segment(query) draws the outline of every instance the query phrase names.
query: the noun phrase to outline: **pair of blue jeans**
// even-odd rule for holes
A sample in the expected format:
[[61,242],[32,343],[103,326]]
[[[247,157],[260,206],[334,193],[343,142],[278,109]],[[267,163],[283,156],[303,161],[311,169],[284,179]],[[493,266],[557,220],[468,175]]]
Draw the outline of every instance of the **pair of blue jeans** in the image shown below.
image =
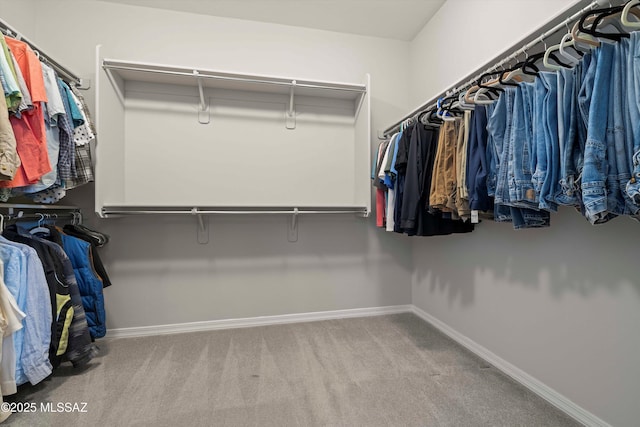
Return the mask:
[[626,89],[628,113],[627,116],[627,124],[629,143],[632,147],[632,169],[630,177],[624,188],[626,194],[635,208],[640,207],[640,32],[632,32],[630,35],[628,52],[626,64],[627,73],[626,80],[627,84]]
[[583,149],[580,144],[579,132],[578,91],[577,81],[579,81],[582,70],[582,64],[578,63],[573,69],[562,69],[558,71],[558,128],[560,163],[560,187],[555,194],[555,199],[558,204],[568,206],[580,206],[580,195],[578,181],[580,171],[582,167],[582,155]]
[[533,199],[534,193],[530,180],[530,167],[529,148],[525,149],[528,131],[525,116],[528,112],[527,103],[529,87],[519,86],[505,88],[496,104],[489,121],[487,128],[491,138],[497,173],[497,178],[495,199],[494,218],[497,222],[512,222],[515,229],[534,228],[548,226],[550,222],[549,213],[530,208],[536,204],[531,201],[511,199],[511,194],[521,199],[518,194],[518,190],[525,189]]
[[533,179],[539,202],[539,208],[550,211],[557,211],[557,204],[555,200],[555,196],[559,188],[560,162],[560,148],[558,144],[558,82],[555,73],[541,72],[537,80],[536,97],[543,95],[543,99],[536,99],[536,126],[535,130],[538,134],[536,138],[536,168]]
[[609,173],[609,165],[607,159],[607,132],[611,73],[613,61],[614,46],[603,42],[600,48],[595,51],[585,78],[579,99],[582,105],[582,114],[587,116],[587,136],[584,155],[584,163],[581,186],[585,217],[593,224],[606,222],[613,217],[607,210],[606,180]]

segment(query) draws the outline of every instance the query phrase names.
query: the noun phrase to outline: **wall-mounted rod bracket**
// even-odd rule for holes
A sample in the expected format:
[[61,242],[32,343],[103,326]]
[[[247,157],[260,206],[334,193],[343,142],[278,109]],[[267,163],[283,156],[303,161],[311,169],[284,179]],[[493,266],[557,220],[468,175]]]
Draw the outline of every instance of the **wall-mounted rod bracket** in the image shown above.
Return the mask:
[[293,80],[291,84],[289,95],[289,104],[288,109],[286,113],[286,129],[296,129],[296,115],[294,103],[295,89],[297,82],[296,80]]
[[80,77],[79,82],[76,86],[77,89],[82,90],[89,90],[91,87],[91,83],[92,83],[90,78],[81,78]]
[[193,74],[197,80],[200,102],[198,113],[198,119],[199,123],[204,124],[208,124],[210,121],[210,115],[209,106],[206,100],[204,95],[203,80],[198,70],[193,70]]
[[197,239],[199,244],[209,244],[209,229],[208,225],[209,221],[207,216],[206,218],[202,213],[199,212],[197,207],[191,208],[191,213],[197,216]]
[[298,218],[299,212],[298,208],[294,208],[293,214],[291,220],[288,225],[288,241],[291,242],[297,242],[298,238]]

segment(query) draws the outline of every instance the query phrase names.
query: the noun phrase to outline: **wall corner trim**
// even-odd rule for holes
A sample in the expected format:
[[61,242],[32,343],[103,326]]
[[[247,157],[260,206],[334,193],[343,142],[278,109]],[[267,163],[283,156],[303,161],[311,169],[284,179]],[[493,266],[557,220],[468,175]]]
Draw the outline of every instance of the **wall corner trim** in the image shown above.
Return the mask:
[[228,319],[185,323],[112,329],[108,330],[107,339],[139,337],[216,330],[238,328],[305,322],[335,319],[365,317],[411,312],[413,311],[413,305],[397,305],[390,306],[362,308],[328,311],[254,317],[250,318]]
[[613,427],[601,419],[578,405],[548,386],[517,367],[508,362],[451,327],[418,307],[414,306],[412,308],[413,313],[427,322],[443,333],[499,370],[527,388],[547,401],[579,422],[589,427]]

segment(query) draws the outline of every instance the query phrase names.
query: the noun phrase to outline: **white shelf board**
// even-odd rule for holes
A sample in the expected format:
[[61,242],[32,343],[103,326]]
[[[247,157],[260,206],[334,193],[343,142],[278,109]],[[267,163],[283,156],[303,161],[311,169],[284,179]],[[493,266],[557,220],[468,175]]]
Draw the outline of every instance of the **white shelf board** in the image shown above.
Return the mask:
[[307,80],[294,78],[236,73],[194,68],[107,59],[103,59],[102,65],[104,69],[119,76],[126,81],[137,81],[161,84],[192,86],[197,86],[197,77],[200,77],[204,88],[223,89],[243,91],[271,93],[288,95],[294,79],[296,81],[295,90],[295,96],[306,96],[353,100],[359,99],[367,90],[366,85],[362,84]]

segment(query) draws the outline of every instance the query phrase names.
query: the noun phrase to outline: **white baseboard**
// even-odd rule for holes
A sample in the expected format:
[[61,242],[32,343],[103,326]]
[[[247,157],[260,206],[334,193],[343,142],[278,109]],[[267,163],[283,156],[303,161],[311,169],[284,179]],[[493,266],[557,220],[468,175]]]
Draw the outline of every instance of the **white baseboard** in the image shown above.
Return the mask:
[[412,312],[413,305],[399,305],[391,306],[351,309],[317,312],[255,317],[250,318],[230,319],[150,326],[112,329],[109,328],[107,338],[138,337],[215,330],[293,323],[345,318],[365,317],[399,313]]
[[579,422],[589,427],[610,427],[612,426],[596,416],[568,399],[564,396],[528,374],[449,326],[418,307],[413,306],[413,311],[416,315],[432,325],[443,333],[493,366],[529,389]]

